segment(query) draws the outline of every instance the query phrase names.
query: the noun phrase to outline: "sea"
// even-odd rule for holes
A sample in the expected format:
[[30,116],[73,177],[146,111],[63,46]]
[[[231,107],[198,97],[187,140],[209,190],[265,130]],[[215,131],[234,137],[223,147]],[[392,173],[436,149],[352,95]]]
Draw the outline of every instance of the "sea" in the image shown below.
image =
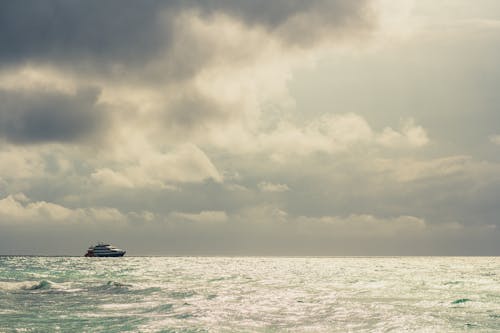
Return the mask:
[[496,257],[133,257],[111,258],[49,257],[28,257],[0,256],[0,332],[495,332],[500,331],[500,258]]

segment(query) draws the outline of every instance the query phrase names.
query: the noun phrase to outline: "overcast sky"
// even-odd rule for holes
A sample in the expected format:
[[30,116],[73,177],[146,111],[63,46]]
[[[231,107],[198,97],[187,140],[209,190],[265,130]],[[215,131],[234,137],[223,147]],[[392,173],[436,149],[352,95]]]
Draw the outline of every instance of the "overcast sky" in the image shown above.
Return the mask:
[[127,250],[130,255],[500,255],[500,4],[497,0],[372,0],[263,0],[243,1],[24,0],[0,2],[0,254],[61,254],[82,255],[90,244],[103,239]]

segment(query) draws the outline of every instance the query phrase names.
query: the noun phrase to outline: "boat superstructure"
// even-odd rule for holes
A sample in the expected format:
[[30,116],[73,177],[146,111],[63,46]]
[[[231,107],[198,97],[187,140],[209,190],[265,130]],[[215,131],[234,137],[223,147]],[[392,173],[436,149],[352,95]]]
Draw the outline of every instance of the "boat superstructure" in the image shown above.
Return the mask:
[[85,257],[122,257],[127,252],[123,250],[115,247],[110,244],[102,242],[101,242],[96,245],[92,246],[89,247],[86,254],[85,253]]

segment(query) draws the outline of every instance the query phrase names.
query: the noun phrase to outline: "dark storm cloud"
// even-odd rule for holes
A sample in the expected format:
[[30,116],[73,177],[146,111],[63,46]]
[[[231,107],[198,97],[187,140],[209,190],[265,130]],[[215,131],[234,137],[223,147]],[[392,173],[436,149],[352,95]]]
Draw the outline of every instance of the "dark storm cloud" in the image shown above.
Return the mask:
[[11,142],[18,143],[65,142],[71,142],[86,138],[92,135],[96,135],[106,122],[106,116],[102,107],[97,104],[97,99],[99,91],[94,88],[81,89],[73,95],[69,95],[58,92],[44,92],[10,91],[0,90],[0,98],[2,102],[0,106],[0,136]]
[[[0,1],[0,68],[12,68],[24,64],[47,64],[64,70],[77,81],[97,77],[112,77],[124,82],[133,82],[138,79],[145,85],[169,82],[175,84],[183,79],[192,77],[212,62],[219,61],[232,62],[232,55],[192,31],[189,23],[176,21],[185,13],[191,12],[209,22],[217,22],[217,14],[227,15],[251,28],[258,26],[285,45],[307,46],[315,42],[326,32],[356,31],[367,27],[371,21],[367,1],[331,0],[301,1],[297,0],[253,1],[226,1],[222,0],[194,1],[73,0],[21,1]],[[1,91],[0,135],[12,142],[74,141],[95,130],[103,117],[96,109],[94,96],[80,93],[74,97],[42,92],[31,94]],[[196,128],[210,120],[220,121],[229,116],[222,107],[195,92],[187,92],[169,111],[169,121],[175,123],[179,129]],[[239,59],[243,55],[237,55],[233,57]]]
[[165,33],[160,34],[160,25],[156,19],[157,10],[159,6],[157,1],[138,2],[134,1],[92,1],[64,0],[40,1],[23,0],[19,1],[4,1],[0,3],[0,45],[6,46],[0,49],[0,59],[4,62],[10,62],[27,61],[32,59],[51,62],[65,59],[75,61],[85,61],[89,58],[119,62],[129,62],[135,60],[144,60],[145,56],[155,51],[156,45],[160,44],[160,36],[165,39]]
[[287,42],[310,44],[318,37],[316,32],[340,29],[358,29],[366,26],[371,20],[366,1],[333,0],[303,1],[296,0],[290,1],[226,1],[222,0],[202,1],[170,1],[88,0],[51,0],[47,1],[22,0],[0,2],[0,49],[0,60],[4,63],[21,62],[33,60],[49,62],[66,60],[74,63],[109,64],[143,64],[171,47],[174,34],[172,22],[175,17],[187,10],[197,10],[203,17],[218,13],[223,13],[241,20],[249,26],[260,25],[271,33],[275,33]]
[[201,1],[201,5],[210,13],[220,11],[239,18],[249,25],[258,25],[262,26],[271,33],[278,35],[284,42],[293,44],[306,46],[315,42],[325,34],[337,31],[351,31],[364,30],[371,27],[374,18],[369,6],[369,1],[365,0],[358,1],[344,0],[319,0],[313,1],[291,0],[275,0],[271,1],[265,0],[247,1],[243,0],[237,1],[225,1],[214,0],[210,1]]

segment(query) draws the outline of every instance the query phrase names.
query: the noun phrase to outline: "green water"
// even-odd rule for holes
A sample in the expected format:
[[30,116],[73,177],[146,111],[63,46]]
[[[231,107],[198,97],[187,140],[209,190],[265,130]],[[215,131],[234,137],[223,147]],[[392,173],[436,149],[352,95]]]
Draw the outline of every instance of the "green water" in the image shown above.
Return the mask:
[[470,258],[422,257],[366,258],[311,258],[141,257],[107,258],[43,257],[0,257],[0,332],[290,332],[386,332],[390,331],[429,332],[487,332],[500,331],[500,259],[492,257]]

